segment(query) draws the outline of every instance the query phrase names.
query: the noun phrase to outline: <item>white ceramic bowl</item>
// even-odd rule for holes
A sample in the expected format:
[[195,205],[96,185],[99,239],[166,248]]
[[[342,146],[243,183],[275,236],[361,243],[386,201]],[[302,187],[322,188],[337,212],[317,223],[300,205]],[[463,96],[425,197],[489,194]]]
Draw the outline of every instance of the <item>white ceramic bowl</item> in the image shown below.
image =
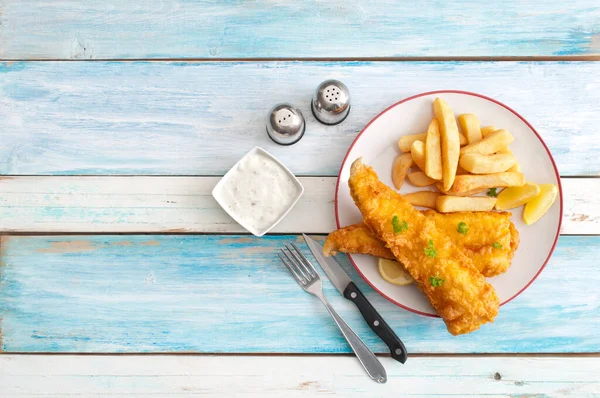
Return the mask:
[[[296,204],[304,192],[304,188],[296,177],[285,165],[272,155],[260,147],[255,147],[240,159],[221,179],[213,189],[212,195],[217,202],[235,221],[252,234],[260,237],[267,233],[283,219]],[[240,216],[240,214],[230,210],[226,203],[225,196],[225,190],[227,182],[238,172],[238,166],[247,159],[258,155],[261,155],[273,162],[281,168],[290,180],[297,188],[297,194],[283,210],[275,220],[265,227],[259,228],[252,225],[248,222],[244,222]],[[240,209],[239,212],[250,211],[250,209]],[[274,198],[266,200],[275,200]],[[265,205],[268,203],[261,203]]]

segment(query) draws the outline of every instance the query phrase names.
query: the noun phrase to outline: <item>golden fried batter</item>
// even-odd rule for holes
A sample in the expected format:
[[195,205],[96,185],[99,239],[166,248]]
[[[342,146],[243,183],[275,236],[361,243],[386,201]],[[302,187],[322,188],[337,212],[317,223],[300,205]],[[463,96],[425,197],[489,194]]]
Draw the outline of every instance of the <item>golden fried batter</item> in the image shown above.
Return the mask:
[[[416,209],[399,194],[381,182],[372,168],[364,166],[359,158],[352,165],[349,184],[351,194],[364,219],[365,224],[384,242],[398,261],[402,263],[415,280],[418,287],[426,296],[433,307],[444,321],[449,332],[454,335],[465,334],[478,329],[482,324],[493,321],[499,310],[499,301],[494,289],[476,269],[471,259],[462,252],[442,229]],[[399,223],[407,223],[407,228],[400,230],[393,225]]]
[[390,259],[395,259],[390,250],[386,247],[384,243],[379,240],[364,223],[359,223],[336,230],[330,233],[325,241],[323,248],[323,253],[327,256],[331,256],[337,254],[338,252],[347,253],[366,254],[378,257]]
[[[512,259],[519,243],[519,234],[510,219],[510,212],[459,212],[442,214],[432,210],[421,212],[448,235],[453,242],[462,249],[464,253],[472,259],[475,267],[486,277],[492,277],[503,273],[510,267]],[[324,255],[334,255],[338,252],[366,254],[383,258],[394,259],[393,255],[369,228],[363,223],[359,223],[329,233],[324,245]],[[462,221],[468,229],[468,233],[462,234],[458,231],[458,226]]]

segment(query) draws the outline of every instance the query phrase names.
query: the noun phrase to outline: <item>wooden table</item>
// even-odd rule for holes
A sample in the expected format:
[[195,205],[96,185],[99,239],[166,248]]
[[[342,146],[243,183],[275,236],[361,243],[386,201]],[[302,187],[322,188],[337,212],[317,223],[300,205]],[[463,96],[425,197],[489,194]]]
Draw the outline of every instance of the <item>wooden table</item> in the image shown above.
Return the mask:
[[[140,2],[83,0],[76,2],[6,0],[0,3],[0,229],[0,396],[178,396],[182,395],[279,397],[313,395],[366,396],[600,396],[600,178],[600,8],[597,0],[570,2],[551,0],[536,5],[514,0],[495,3],[473,0],[458,3],[374,1],[257,1],[237,2],[165,0]],[[550,263],[531,287],[501,310],[495,322],[468,336],[450,337],[441,321],[407,312],[386,301],[362,281],[344,256],[337,257],[405,343],[411,355],[405,366],[393,361],[384,345],[364,323],[357,310],[325,281],[325,291],[336,309],[379,356],[388,370],[389,382],[381,386],[368,379],[319,302],[299,289],[276,258],[276,248],[306,232],[321,239],[335,227],[332,201],[337,172],[346,150],[360,129],[386,106],[405,97],[434,89],[470,90],[501,100],[526,117],[547,142],[561,172],[565,207],[562,234]],[[210,195],[215,182],[245,153],[258,144],[284,161],[301,179],[306,193],[288,217],[269,235],[260,239],[247,234],[219,208]],[[352,113],[343,124],[331,128],[314,121],[308,103],[319,82],[336,77],[347,84],[353,97]],[[286,148],[270,142],[263,121],[270,107],[284,100],[298,105],[307,117],[307,135],[297,144]]]

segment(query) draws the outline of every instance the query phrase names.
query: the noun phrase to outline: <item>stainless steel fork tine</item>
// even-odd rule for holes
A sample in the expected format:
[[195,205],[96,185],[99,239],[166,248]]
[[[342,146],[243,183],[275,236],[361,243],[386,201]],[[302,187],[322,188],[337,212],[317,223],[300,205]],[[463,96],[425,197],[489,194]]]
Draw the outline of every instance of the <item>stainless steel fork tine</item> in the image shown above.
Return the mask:
[[312,267],[307,267],[301,260],[295,252],[293,247],[288,246],[287,244],[286,247],[290,253],[294,258],[294,259],[298,265],[298,267],[302,269],[307,275],[309,280],[314,278],[316,277],[315,273],[311,272],[310,269]]
[[291,242],[291,244],[295,250],[295,253],[293,251],[292,253],[295,257],[297,252],[299,258],[297,257],[298,261],[300,261],[311,275],[316,278],[317,274],[316,270],[314,267],[303,254],[300,250],[295,243]]
[[309,269],[313,267],[307,267],[298,256],[295,252],[294,248],[289,246],[290,245],[285,245],[285,247],[290,253],[294,258],[298,266],[298,268],[302,269],[306,274],[308,277],[308,279],[312,279],[316,276],[314,272],[310,272],[312,271]]
[[306,273],[303,269],[297,262],[294,258],[290,256],[291,252],[288,254],[285,249],[281,249],[281,251],[289,261],[289,263],[293,266],[297,273],[303,277],[307,283],[311,280],[310,274]]
[[283,263],[297,281],[299,283],[303,285],[306,285],[306,279],[302,276],[299,275],[296,271],[294,266],[289,264],[287,260],[279,253],[278,254]]
[[307,281],[308,282],[315,278],[307,271],[303,265],[297,258],[294,254],[292,250],[286,245],[284,248],[288,250],[283,250],[287,257],[299,272],[299,273],[303,275]]

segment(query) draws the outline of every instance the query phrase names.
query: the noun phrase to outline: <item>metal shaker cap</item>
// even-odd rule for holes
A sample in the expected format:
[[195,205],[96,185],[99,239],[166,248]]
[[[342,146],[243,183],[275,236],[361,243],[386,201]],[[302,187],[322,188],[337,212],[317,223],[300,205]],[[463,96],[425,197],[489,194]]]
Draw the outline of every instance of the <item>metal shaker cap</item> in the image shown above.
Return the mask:
[[269,136],[274,142],[283,145],[290,145],[299,141],[305,133],[305,121],[304,117],[299,109],[287,103],[282,103],[273,107],[270,111],[267,120],[266,128]]
[[333,79],[322,82],[318,87],[312,100],[311,107],[313,113],[316,119],[322,123],[328,125],[334,125],[342,122],[347,116],[350,110],[350,96],[348,88],[341,82]]

